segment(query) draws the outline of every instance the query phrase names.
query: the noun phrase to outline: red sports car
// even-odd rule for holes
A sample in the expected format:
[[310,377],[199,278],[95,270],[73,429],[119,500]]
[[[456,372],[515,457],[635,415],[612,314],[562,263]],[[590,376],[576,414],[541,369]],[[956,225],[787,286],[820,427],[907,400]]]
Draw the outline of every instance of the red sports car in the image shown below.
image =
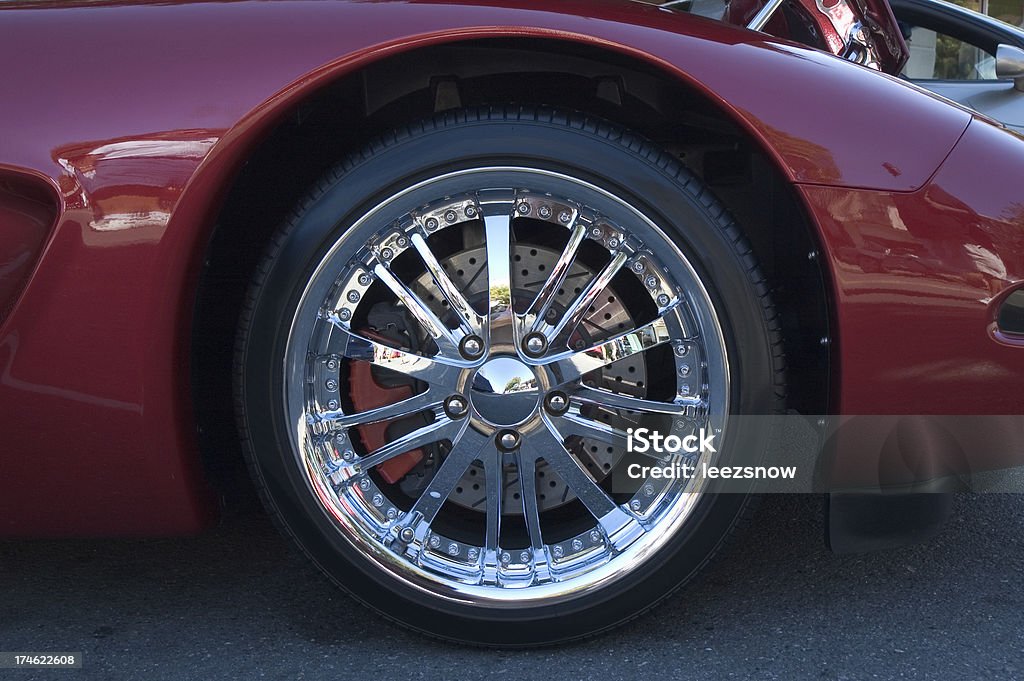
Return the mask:
[[[528,645],[582,637],[627,621],[691,578],[754,508],[744,489],[717,490],[707,476],[652,477],[632,487],[621,482],[635,428],[702,445],[683,462],[720,467],[765,456],[777,415],[919,417],[873,449],[836,432],[814,475],[827,483],[830,542],[839,551],[886,545],[935,529],[949,498],[914,485],[961,473],[935,428],[960,416],[1019,416],[1024,410],[1024,138],[897,78],[907,49],[885,0],[677,2],[665,7],[619,0],[500,0],[148,2],[18,0],[0,5],[0,531],[6,537],[198,533],[217,518],[217,474],[240,445],[260,495],[284,533],[347,592],[393,619],[439,637],[487,644]],[[886,494],[868,494],[873,475],[891,483]]]

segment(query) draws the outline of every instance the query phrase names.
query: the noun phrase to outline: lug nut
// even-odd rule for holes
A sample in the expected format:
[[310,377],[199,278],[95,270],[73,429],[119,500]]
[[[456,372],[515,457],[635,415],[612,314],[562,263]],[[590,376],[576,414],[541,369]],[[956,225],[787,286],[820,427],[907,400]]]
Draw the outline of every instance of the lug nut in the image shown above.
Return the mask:
[[468,404],[465,398],[460,395],[453,395],[446,400],[444,407],[447,414],[453,418],[461,418],[468,412]]
[[547,340],[542,334],[534,332],[528,335],[524,340],[523,346],[526,353],[533,357],[539,356],[543,353],[547,346]]
[[512,450],[519,446],[520,436],[516,431],[506,430],[498,434],[498,443],[501,448],[505,450]]
[[468,359],[474,359],[479,357],[483,352],[484,347],[482,339],[473,335],[469,335],[464,338],[460,345],[461,354]]
[[559,415],[565,412],[568,407],[568,400],[566,394],[559,392],[553,392],[546,398],[546,407],[549,412],[553,414]]

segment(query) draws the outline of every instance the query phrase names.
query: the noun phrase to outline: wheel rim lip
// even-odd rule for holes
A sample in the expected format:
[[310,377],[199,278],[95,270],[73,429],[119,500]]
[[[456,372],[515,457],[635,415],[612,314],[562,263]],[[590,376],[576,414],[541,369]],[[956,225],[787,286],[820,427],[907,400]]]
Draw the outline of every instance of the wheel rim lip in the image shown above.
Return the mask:
[[[639,568],[683,528],[702,496],[702,483],[690,491],[679,491],[671,515],[605,563],[561,582],[551,582],[520,588],[470,584],[451,579],[442,580],[437,572],[424,569],[400,556],[371,536],[348,515],[319,469],[317,452],[304,450],[301,445],[306,425],[302,375],[306,365],[292,358],[305,356],[317,319],[307,312],[319,309],[335,279],[325,271],[341,271],[333,265],[340,251],[353,241],[360,246],[359,234],[377,220],[376,234],[392,221],[381,217],[382,212],[430,188],[473,175],[523,175],[555,181],[593,193],[623,209],[661,240],[659,244],[671,249],[671,259],[686,272],[685,301],[696,318],[708,365],[721,373],[716,382],[721,388],[708,394],[708,423],[727,437],[732,384],[726,344],[715,305],[700,275],[668,234],[637,207],[609,191],[572,175],[527,165],[477,166],[437,175],[418,182],[390,196],[369,209],[339,235],[320,259],[305,285],[289,325],[282,369],[284,379],[281,398],[290,422],[288,442],[307,489],[319,502],[318,506],[346,543],[365,561],[393,580],[396,586],[410,587],[419,592],[454,604],[485,607],[518,608],[558,603],[578,598],[602,588]],[[481,366],[488,358],[486,351],[476,364]],[[414,208],[411,204],[398,212],[403,214]],[[494,186],[481,182],[480,189]],[[436,201],[443,193],[428,197]]]

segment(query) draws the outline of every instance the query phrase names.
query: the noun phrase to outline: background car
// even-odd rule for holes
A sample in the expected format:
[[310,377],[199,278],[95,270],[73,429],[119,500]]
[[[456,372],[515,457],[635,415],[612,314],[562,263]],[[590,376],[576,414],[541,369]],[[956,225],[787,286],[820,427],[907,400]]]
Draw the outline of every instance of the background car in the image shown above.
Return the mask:
[[[901,74],[919,85],[992,117],[1019,132],[1024,132],[1024,30],[979,13],[942,0],[890,0],[893,11],[908,34],[909,59]],[[1000,56],[1006,73],[1002,74],[997,66]],[[1020,71],[1013,71],[1013,62]]]
[[199,532],[217,520],[219,480],[243,459],[269,514],[298,549],[357,600],[409,627],[446,639],[493,645],[536,645],[585,637],[629,621],[688,583],[755,512],[747,485],[720,493],[704,477],[621,483],[629,428],[642,426],[682,436],[712,432],[719,446],[692,461],[725,466],[767,455],[781,414],[827,425],[831,417],[895,423],[866,444],[841,427],[803,474],[827,496],[827,538],[839,552],[892,546],[936,532],[950,504],[945,479],[959,480],[961,462],[942,430],[959,417],[1023,414],[1024,332],[1020,312],[1024,291],[1024,138],[894,77],[907,59],[904,41],[885,2],[838,0],[825,15],[812,0],[781,8],[734,1],[728,23],[621,0],[424,0],[409,2],[100,2],[0,2],[0,131],[0,531],[6,536],[154,535]]

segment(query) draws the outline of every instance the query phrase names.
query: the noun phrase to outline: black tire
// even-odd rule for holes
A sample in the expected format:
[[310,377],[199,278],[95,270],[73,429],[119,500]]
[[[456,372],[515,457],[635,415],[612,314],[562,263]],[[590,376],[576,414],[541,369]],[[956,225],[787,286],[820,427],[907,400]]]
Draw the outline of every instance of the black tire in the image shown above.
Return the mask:
[[[350,595],[390,619],[428,634],[460,642],[504,646],[541,645],[589,636],[636,617],[692,578],[750,513],[750,498],[741,494],[704,495],[685,525],[654,555],[610,586],[575,601],[527,608],[483,610],[435,598],[388,578],[345,540],[314,497],[291,450],[282,403],[282,358],[291,320],[312,268],[345,227],[386,196],[425,177],[465,167],[521,163],[574,175],[630,201],[685,246],[719,314],[732,371],[731,412],[738,414],[778,414],[783,397],[781,343],[767,285],[738,226],[707,188],[671,156],[629,131],[580,114],[519,107],[454,111],[392,132],[328,173],[275,236],[257,272],[242,313],[235,370],[237,414],[248,462],[263,500],[273,518],[311,560]],[[768,433],[747,427],[732,444],[738,447],[764,447]]]

